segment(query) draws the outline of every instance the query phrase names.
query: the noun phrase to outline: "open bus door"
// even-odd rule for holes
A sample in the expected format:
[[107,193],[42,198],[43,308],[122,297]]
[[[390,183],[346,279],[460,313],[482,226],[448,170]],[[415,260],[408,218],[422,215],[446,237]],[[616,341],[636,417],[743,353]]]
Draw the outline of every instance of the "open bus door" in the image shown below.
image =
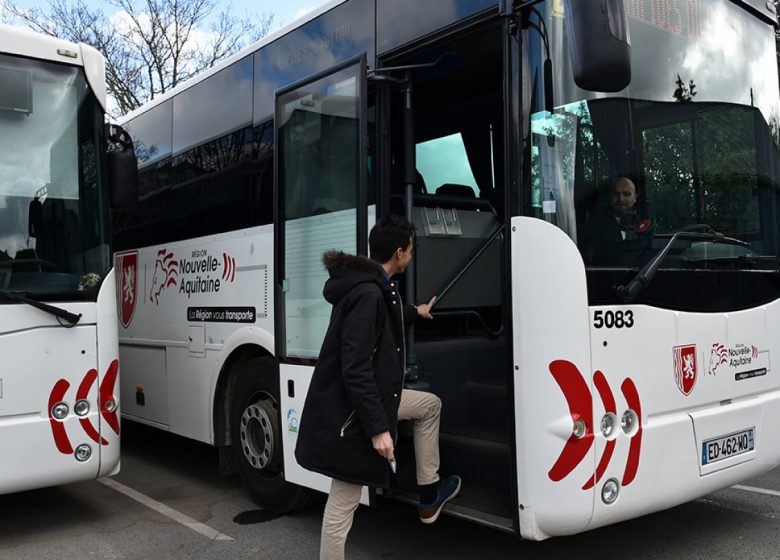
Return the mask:
[[[280,359],[281,418],[285,479],[290,482],[328,492],[330,487],[329,478],[305,470],[298,465],[294,456],[298,423],[313,370],[329,320],[331,307],[322,297],[322,287],[328,275],[322,263],[323,252],[333,249],[366,256],[368,231],[367,188],[366,57],[363,55],[277,92],[275,104],[276,140],[276,237],[275,241],[276,279],[276,352]],[[367,503],[369,494],[364,490],[362,502]]]

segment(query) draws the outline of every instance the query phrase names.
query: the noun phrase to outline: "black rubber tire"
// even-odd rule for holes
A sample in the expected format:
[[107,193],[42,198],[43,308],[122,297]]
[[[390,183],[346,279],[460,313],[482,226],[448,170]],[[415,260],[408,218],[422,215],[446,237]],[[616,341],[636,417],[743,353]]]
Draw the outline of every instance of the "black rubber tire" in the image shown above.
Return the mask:
[[243,482],[253,499],[266,510],[276,513],[285,513],[305,508],[321,500],[322,495],[309,489],[287,482],[284,478],[283,452],[281,434],[281,418],[279,408],[279,380],[278,365],[271,357],[258,357],[250,360],[241,366],[230,399],[230,430],[234,461]]

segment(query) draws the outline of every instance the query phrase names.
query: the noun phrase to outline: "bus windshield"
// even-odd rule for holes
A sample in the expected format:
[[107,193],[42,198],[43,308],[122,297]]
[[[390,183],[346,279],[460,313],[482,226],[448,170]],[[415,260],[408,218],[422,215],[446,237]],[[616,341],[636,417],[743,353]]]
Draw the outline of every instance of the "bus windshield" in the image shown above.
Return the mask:
[[28,297],[58,300],[95,298],[100,284],[111,265],[107,226],[108,208],[102,188],[103,166],[100,140],[103,121],[101,108],[91,92],[80,68],[10,56],[0,55],[0,214],[0,290],[22,294]]
[[[733,2],[722,0],[666,3],[663,9],[643,0],[626,2],[632,48],[632,80],[629,88],[611,95],[580,90],[572,79],[562,2],[550,1],[537,5],[531,21],[545,20],[538,31],[531,30],[531,74],[535,90],[530,126],[532,139],[531,200],[533,214],[560,227],[576,242],[587,268],[638,269],[657,254],[675,233],[684,231],[721,234],[747,243],[719,243],[716,235],[695,239],[681,235],[660,267],[677,270],[704,269],[777,270],[780,163],[778,156],[778,86],[774,29]],[[545,111],[542,68],[548,48],[553,66],[554,112]]]

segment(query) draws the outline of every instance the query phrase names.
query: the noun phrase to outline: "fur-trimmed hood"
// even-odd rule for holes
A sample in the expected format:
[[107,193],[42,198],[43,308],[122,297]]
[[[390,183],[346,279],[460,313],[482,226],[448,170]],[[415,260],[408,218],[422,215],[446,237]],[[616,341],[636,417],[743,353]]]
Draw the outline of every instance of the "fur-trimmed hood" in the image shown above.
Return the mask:
[[331,277],[326,282],[323,290],[323,294],[326,300],[333,305],[337,304],[348,291],[358,284],[366,282],[373,282],[380,283],[383,279],[382,268],[380,264],[364,256],[351,255],[340,251],[331,250],[324,253],[322,260]]

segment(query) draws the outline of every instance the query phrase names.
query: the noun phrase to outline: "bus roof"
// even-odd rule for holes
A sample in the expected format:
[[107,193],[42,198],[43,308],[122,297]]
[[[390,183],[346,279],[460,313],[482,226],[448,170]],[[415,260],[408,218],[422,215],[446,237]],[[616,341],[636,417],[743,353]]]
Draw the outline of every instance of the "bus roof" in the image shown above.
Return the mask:
[[7,54],[83,67],[89,84],[102,108],[106,111],[105,64],[103,56],[91,46],[81,43],[76,44],[65,40],[31,31],[26,29],[0,24],[0,54]]
[[263,37],[256,42],[246,47],[208,69],[191,78],[152,100],[145,103],[140,107],[122,117],[117,121],[122,124],[147,111],[224,69],[239,60],[297,29],[303,25],[347,1],[348,0],[331,0],[276,31]]

